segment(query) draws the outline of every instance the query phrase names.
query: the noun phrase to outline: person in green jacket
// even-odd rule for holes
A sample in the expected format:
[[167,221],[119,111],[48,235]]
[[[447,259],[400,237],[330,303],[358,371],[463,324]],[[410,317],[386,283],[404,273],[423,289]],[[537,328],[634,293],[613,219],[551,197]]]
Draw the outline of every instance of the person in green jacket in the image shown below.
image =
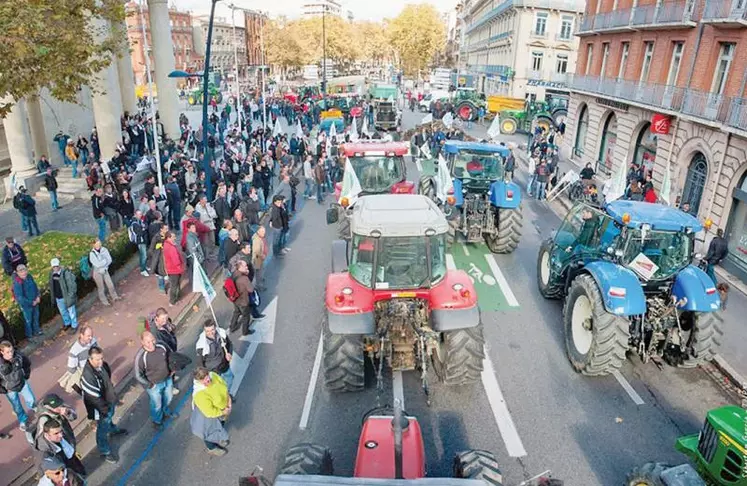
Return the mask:
[[58,309],[62,317],[65,330],[73,332],[78,328],[78,324],[76,307],[77,299],[77,287],[76,278],[72,271],[62,266],[58,258],[53,258],[50,263],[51,269],[49,279],[51,292],[50,295],[52,306]]
[[193,434],[203,439],[208,452],[213,455],[220,456],[226,454],[229,441],[229,436],[224,424],[231,412],[232,402],[226,382],[216,373],[208,371],[205,367],[197,367],[194,372],[192,413],[190,421]]

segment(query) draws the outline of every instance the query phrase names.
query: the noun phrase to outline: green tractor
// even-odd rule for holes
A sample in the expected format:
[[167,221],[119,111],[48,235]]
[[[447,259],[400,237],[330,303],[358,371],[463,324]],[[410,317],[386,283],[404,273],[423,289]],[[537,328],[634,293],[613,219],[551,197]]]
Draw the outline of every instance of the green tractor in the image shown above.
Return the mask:
[[558,128],[567,116],[569,99],[563,96],[552,96],[548,95],[547,101],[536,101],[527,103],[524,110],[504,110],[499,113],[500,127],[501,133],[509,135],[513,134],[518,131],[530,132],[533,121],[547,132],[552,128]]
[[726,406],[709,411],[700,433],[678,438],[675,448],[689,457],[694,465],[686,463],[676,467],[652,462],[635,469],[627,477],[625,486],[747,486],[747,455],[745,451],[747,440],[745,429],[747,422],[747,415],[744,409],[736,406]]
[[[187,98],[188,104],[192,106],[197,105],[202,103],[203,95],[203,85],[201,85],[189,93]],[[210,82],[208,85],[208,93],[211,100],[214,99],[218,104],[222,103],[223,99],[223,95],[214,83]]]
[[463,121],[475,121],[478,117],[479,108],[486,108],[487,106],[484,95],[480,94],[473,88],[458,88],[453,94],[452,102],[458,117]]

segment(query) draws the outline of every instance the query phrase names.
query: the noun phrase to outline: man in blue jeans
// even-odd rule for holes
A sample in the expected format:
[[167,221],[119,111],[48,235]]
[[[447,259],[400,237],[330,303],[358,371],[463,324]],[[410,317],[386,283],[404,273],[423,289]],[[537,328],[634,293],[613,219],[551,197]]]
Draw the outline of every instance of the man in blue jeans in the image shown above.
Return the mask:
[[74,332],[78,326],[76,306],[77,300],[77,284],[75,275],[67,268],[62,267],[59,258],[53,258],[50,263],[52,268],[49,277],[51,304],[58,309],[62,317],[65,330]]
[[12,275],[13,295],[14,298],[21,308],[25,322],[25,333],[27,338],[30,339],[34,336],[38,336],[42,334],[39,322],[39,313],[40,293],[37,285],[33,278],[29,273],[26,265],[22,264],[16,267],[16,272]]
[[103,196],[103,189],[99,186],[95,191],[91,198],[93,216],[97,223],[98,227],[98,238],[102,243],[105,241],[106,237],[107,219],[104,213]]
[[135,236],[135,242],[137,246],[139,254],[139,262],[140,272],[144,277],[148,277],[147,266],[148,233],[142,212],[141,210],[136,210],[133,216],[133,220],[130,227]]
[[234,377],[230,367],[230,362],[232,358],[233,346],[226,330],[218,326],[210,319],[206,319],[203,323],[203,331],[198,338],[196,344],[196,352],[198,365],[202,366],[208,370],[216,373],[224,380],[230,393]]
[[20,429],[25,432],[28,417],[21,402],[21,397],[25,403],[28,409],[33,409],[36,404],[34,395],[29,385],[28,380],[30,377],[30,360],[15,349],[9,341],[2,341],[0,344],[0,394],[5,394],[12,407],[14,413],[19,421]]
[[153,334],[146,330],[141,335],[141,348],[135,356],[135,375],[137,380],[146,390],[149,397],[150,409],[150,416],[153,426],[159,430],[163,427],[163,420],[176,415],[168,410],[173,396],[173,378],[174,372],[170,369],[169,360],[170,350],[163,343],[157,343]]
[[111,371],[109,365],[105,362],[102,349],[97,346],[92,346],[89,350],[88,360],[82,371],[80,385],[88,419],[97,421],[96,436],[96,442],[100,453],[108,463],[114,463],[118,462],[118,457],[112,450],[108,437],[127,434],[127,430],[120,428],[113,423],[113,419],[118,398],[111,380]]

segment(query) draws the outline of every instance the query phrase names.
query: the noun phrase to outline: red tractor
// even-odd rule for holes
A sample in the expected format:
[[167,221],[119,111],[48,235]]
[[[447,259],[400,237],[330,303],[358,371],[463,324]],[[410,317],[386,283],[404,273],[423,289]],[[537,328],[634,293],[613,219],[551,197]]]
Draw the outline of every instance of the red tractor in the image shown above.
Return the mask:
[[[415,194],[415,184],[406,179],[406,167],[404,158],[409,152],[409,144],[402,142],[359,141],[354,143],[345,143],[340,146],[340,155],[350,160],[353,169],[359,181],[362,190],[359,196],[366,196],[374,194]],[[350,209],[349,199],[340,196],[343,184],[338,182],[335,186],[335,201],[329,208],[338,214],[339,228],[339,236],[344,239],[350,239],[350,221],[347,213]]]
[[446,385],[463,385],[480,381],[484,356],[484,339],[476,293],[469,277],[464,271],[448,269],[446,259],[448,222],[438,206],[427,197],[418,195],[374,195],[360,199],[349,212],[351,241],[336,240],[332,245],[332,272],[327,279],[325,300],[327,320],[324,339],[324,374],[326,387],[331,391],[342,392],[362,390],[365,385],[365,360],[370,359],[376,372],[377,385],[381,388],[384,363],[394,371],[417,370],[420,374],[423,390],[428,394],[428,372],[431,368]]

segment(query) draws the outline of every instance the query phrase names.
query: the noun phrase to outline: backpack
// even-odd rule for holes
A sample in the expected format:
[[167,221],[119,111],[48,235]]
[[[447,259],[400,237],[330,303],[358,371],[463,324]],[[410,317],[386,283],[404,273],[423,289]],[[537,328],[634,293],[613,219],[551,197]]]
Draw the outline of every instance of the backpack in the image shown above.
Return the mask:
[[230,302],[235,302],[240,296],[235,283],[234,279],[232,277],[228,277],[224,280],[223,287],[223,291],[225,295]]
[[81,277],[86,280],[90,280],[92,277],[92,272],[90,260],[89,255],[84,255],[79,262],[79,266]]
[[137,235],[133,228],[134,225],[138,223],[135,220],[134,222],[129,225],[131,226],[128,226],[128,233],[129,241],[132,243],[137,244]]

